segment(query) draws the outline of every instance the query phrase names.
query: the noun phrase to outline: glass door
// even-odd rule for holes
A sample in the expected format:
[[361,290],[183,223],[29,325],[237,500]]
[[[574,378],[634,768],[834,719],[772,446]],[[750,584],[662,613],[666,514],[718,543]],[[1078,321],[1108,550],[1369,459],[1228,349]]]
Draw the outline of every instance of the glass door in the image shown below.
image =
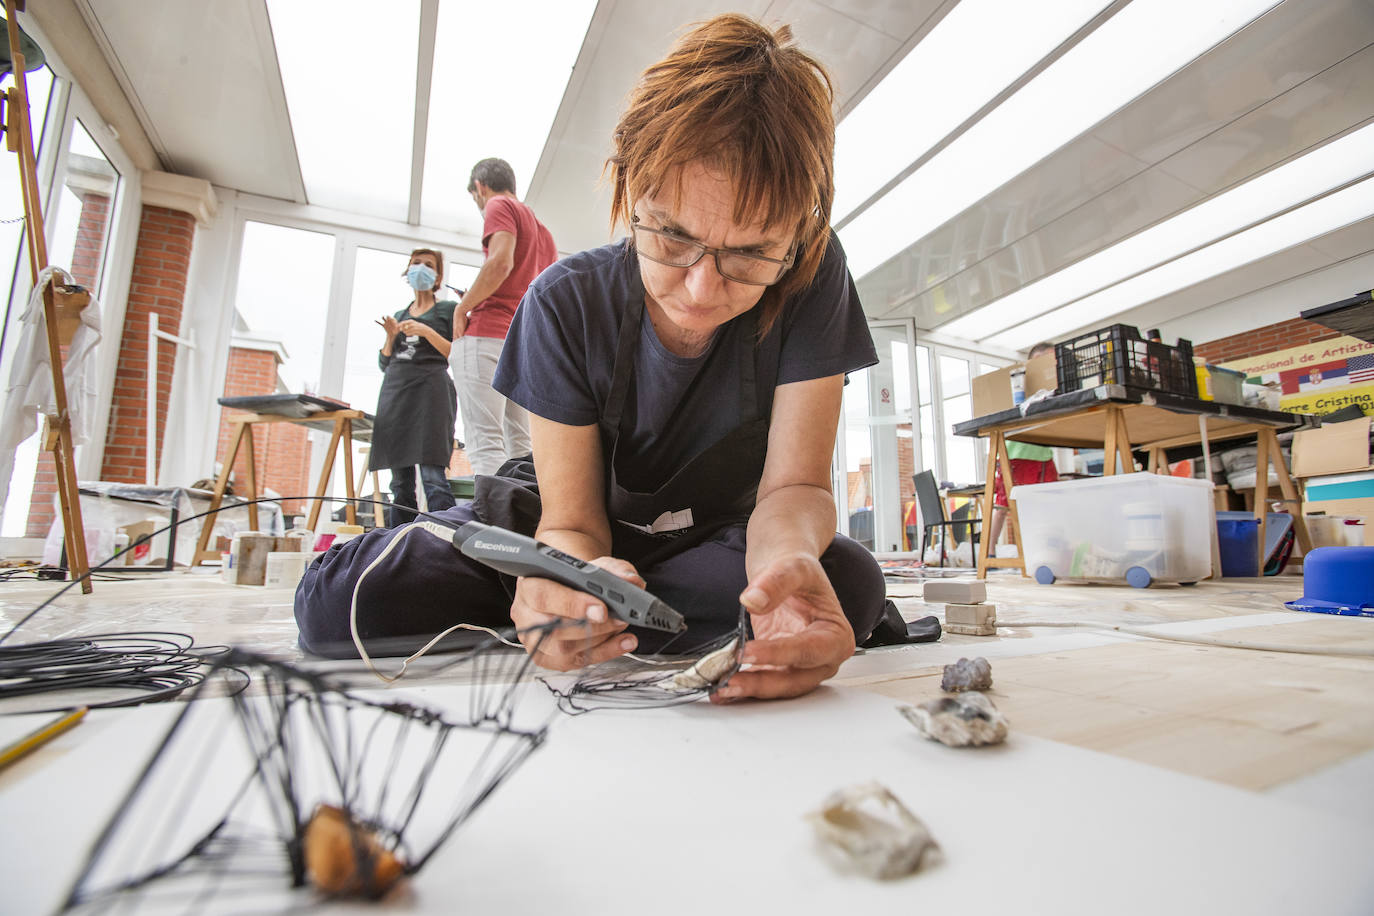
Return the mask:
[[913,492],[912,478],[921,446],[913,422],[914,327],[909,321],[869,324],[879,358],[879,364],[851,375],[844,392],[843,427],[837,445],[837,468],[844,469],[835,489],[841,521],[849,535],[878,553],[905,550],[904,520]]

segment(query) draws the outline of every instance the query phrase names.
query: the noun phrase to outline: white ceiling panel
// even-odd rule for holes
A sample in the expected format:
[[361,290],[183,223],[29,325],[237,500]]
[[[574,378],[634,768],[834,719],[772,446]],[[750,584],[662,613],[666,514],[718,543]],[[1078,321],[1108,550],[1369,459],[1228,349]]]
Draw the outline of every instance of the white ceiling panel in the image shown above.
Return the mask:
[[167,171],[207,180],[214,184],[275,198],[304,201],[304,190],[263,0],[224,0],[212,3],[177,0],[77,0],[78,6]]

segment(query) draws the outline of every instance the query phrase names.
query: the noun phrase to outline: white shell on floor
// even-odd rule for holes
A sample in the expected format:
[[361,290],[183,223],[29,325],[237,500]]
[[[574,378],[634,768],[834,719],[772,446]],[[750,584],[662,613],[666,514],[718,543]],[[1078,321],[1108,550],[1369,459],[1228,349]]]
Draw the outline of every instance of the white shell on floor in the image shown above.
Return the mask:
[[819,837],[833,849],[841,851],[854,868],[871,877],[885,879],[902,877],[917,871],[927,850],[939,848],[926,827],[890,790],[874,781],[841,789],[831,794],[820,809],[807,815]]
[[974,690],[928,701],[917,706],[899,705],[897,710],[912,723],[924,736],[952,747],[996,744],[1005,740],[1009,723],[985,695]]
[[663,686],[671,690],[692,690],[710,687],[726,675],[734,668],[738,641],[737,637],[723,647],[704,656],[689,668],[674,674]]

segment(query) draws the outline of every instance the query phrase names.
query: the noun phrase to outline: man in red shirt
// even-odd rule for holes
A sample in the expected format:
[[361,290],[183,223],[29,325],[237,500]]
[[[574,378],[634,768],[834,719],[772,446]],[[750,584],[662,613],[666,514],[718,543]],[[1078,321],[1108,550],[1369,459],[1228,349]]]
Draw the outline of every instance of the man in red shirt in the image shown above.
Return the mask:
[[533,211],[516,198],[514,169],[501,158],[479,160],[472,170],[467,190],[485,218],[481,242],[486,257],[481,270],[453,312],[454,342],[450,356],[462,419],[467,454],[475,474],[494,474],[507,459],[530,453],[529,419],[526,410],[494,390],[491,384],[511,321],[530,282],[558,258],[551,232],[537,219]]

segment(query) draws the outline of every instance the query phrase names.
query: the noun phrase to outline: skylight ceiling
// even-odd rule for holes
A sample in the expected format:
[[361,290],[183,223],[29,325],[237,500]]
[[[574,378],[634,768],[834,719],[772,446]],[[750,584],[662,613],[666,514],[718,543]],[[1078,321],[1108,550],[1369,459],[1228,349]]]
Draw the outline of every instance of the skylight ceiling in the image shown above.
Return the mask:
[[383,9],[366,0],[269,0],[268,8],[302,176],[311,204],[398,220],[406,218],[409,193],[410,154],[415,94],[420,0],[391,0]]
[[[1273,5],[1272,0],[1135,0],[903,181],[847,224],[842,234],[856,276],[864,274],[1035,163],[1218,43]],[[965,68],[982,67],[982,48],[967,47],[961,57]],[[858,172],[868,171],[867,162],[851,166]],[[837,174],[837,186],[846,178]]]
[[393,0],[384,5],[355,0],[267,0],[271,26],[308,202],[329,208],[474,235],[480,234],[481,218],[465,190],[472,163],[496,155],[512,163],[522,195],[536,164],[595,6],[595,0],[508,0],[500,5],[499,20],[512,26],[492,37],[493,8],[473,0]]
[[[518,196],[525,196],[596,5],[596,0],[504,0],[498,7],[472,2],[457,4],[446,1],[440,7],[423,190],[421,221],[424,225],[480,231],[480,216],[466,190],[471,166],[484,157],[506,158],[515,171]],[[493,17],[512,26],[493,39],[486,34]]]

